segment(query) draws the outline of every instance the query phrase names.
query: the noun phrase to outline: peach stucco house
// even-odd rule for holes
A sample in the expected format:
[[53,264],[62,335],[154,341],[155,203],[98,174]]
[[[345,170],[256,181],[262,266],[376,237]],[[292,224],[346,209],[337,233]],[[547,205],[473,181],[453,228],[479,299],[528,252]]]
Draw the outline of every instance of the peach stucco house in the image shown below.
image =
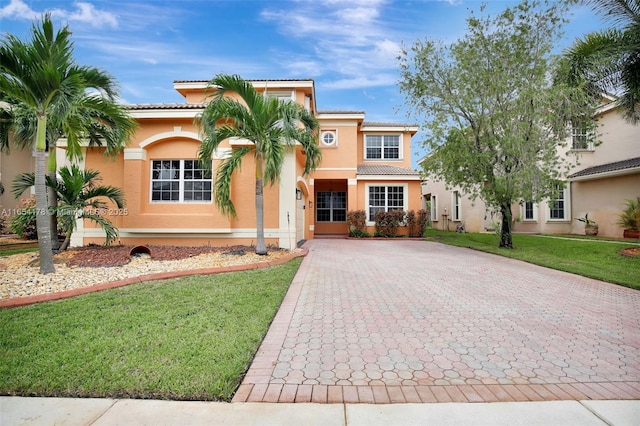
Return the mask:
[[[618,216],[625,206],[625,199],[640,197],[640,126],[626,122],[614,104],[611,98],[596,111],[599,145],[594,144],[593,138],[575,128],[568,144],[569,149],[566,154],[579,161],[566,176],[566,188],[559,193],[558,199],[539,203],[523,202],[512,207],[513,216],[518,220],[514,223],[513,232],[560,234],[584,234],[584,224],[576,219],[587,214],[599,224],[599,236],[621,238],[624,231],[616,224]],[[447,188],[444,182],[427,179],[422,183],[423,205],[430,201],[432,223],[434,228],[455,230],[458,224],[463,223],[468,232],[493,231],[500,221],[500,216],[496,215],[479,199],[472,201],[458,188]]]
[[[174,81],[174,87],[186,100],[182,104],[145,104],[128,106],[140,126],[125,150],[114,159],[105,158],[101,149],[88,149],[81,167],[100,170],[104,184],[118,186],[124,190],[127,203],[125,209],[106,212],[119,229],[121,244],[221,245],[256,244],[256,230],[254,197],[255,175],[251,157],[245,158],[240,172],[232,180],[232,199],[237,209],[237,218],[231,218],[220,213],[212,201],[212,180],[200,168],[196,157],[202,137],[193,121],[204,109],[206,81]],[[373,226],[372,215],[377,210],[420,210],[420,174],[411,169],[411,138],[419,129],[414,125],[365,121],[365,113],[360,111],[317,111],[314,80],[255,80],[250,81],[259,92],[300,103],[317,116],[321,127],[318,141],[323,155],[321,165],[307,177],[302,175],[304,163],[300,149],[287,153],[279,185],[265,188],[265,243],[293,249],[299,241],[323,236],[348,234],[347,210],[367,210],[369,225]],[[73,235],[71,244],[76,246],[104,242],[104,233],[86,221]],[[212,157],[214,176],[218,162],[234,148],[251,142],[242,140],[227,140]],[[64,139],[59,144],[59,165],[64,164]]]

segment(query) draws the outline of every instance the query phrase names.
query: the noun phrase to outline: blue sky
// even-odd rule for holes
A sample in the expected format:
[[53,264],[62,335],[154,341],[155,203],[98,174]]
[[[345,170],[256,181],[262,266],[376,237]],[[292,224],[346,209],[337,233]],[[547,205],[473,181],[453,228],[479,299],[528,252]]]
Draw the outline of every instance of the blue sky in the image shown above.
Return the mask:
[[[130,103],[183,102],[183,98],[173,90],[173,80],[206,80],[221,72],[238,74],[247,79],[313,78],[316,84],[317,107],[321,110],[365,110],[367,120],[405,122],[404,100],[396,85],[399,75],[397,56],[402,45],[409,46],[416,40],[426,37],[451,42],[464,34],[469,10],[478,10],[483,2],[458,0],[453,1],[329,0],[172,0],[96,0],[74,1],[39,0],[0,0],[0,30],[27,39],[33,20],[50,11],[57,24],[68,24],[73,33],[76,61],[81,64],[101,67],[112,74],[120,85],[122,102]],[[604,22],[587,7],[575,6],[563,39],[557,41],[558,50],[568,46],[575,38],[602,27]],[[493,14],[517,3],[515,1],[486,1],[488,11]]]

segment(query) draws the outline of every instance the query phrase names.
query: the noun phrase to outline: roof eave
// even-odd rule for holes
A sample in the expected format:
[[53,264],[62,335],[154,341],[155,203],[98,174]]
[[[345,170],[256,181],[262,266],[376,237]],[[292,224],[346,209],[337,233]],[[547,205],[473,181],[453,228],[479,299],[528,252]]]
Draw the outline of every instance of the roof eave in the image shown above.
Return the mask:
[[570,176],[568,180],[571,182],[578,181],[583,181],[594,180],[633,174],[640,173],[640,166],[633,167],[621,169],[604,172],[588,174],[579,176],[571,177]]

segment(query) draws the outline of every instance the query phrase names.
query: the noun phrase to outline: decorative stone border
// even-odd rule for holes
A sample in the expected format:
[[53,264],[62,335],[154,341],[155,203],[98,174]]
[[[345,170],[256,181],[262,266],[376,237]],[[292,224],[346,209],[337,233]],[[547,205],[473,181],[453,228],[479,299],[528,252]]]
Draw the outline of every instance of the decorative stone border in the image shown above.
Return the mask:
[[143,275],[99,284],[92,286],[54,293],[6,299],[0,301],[0,309],[19,307],[44,302],[69,298],[84,294],[116,288],[143,282],[161,280],[193,275],[207,275],[256,269],[262,269],[283,264],[297,257],[305,257],[308,253],[308,249],[302,247],[301,251],[292,253],[269,262],[264,262],[213,268],[206,268],[158,273]]

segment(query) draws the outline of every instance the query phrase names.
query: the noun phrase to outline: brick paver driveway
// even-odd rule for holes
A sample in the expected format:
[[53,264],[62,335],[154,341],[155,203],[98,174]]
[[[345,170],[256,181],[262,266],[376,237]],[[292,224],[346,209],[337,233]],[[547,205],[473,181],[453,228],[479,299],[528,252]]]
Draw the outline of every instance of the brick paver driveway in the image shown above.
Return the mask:
[[312,240],[305,244],[309,251],[234,401],[305,402],[375,402],[514,401],[568,399],[640,399],[640,292],[626,288],[480,252],[421,241]]

